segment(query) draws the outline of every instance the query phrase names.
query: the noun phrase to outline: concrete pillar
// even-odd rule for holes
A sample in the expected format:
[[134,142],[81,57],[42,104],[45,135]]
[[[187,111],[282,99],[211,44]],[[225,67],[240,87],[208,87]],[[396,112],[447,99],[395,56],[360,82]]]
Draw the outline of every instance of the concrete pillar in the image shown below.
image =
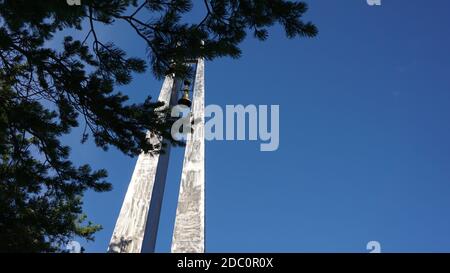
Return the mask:
[[[111,240],[109,245],[108,252],[119,253],[135,253],[154,252],[157,233],[164,190],[171,145],[167,145],[164,154],[157,154],[141,153],[138,158],[119,216],[117,220]],[[177,92],[179,88],[180,81],[176,80],[171,76],[167,76],[164,81],[158,100],[165,103],[165,106],[169,105],[175,105],[177,98]],[[154,135],[148,133],[149,141],[154,145],[159,145],[164,141]]]
[[205,165],[204,161],[205,157],[204,128],[204,93],[205,89],[204,82],[204,59],[199,59],[197,63],[194,85],[192,112],[192,117],[195,122],[193,126],[193,133],[188,135],[183,165],[175,224],[171,249],[172,253],[203,253],[205,249],[204,235],[205,225]]

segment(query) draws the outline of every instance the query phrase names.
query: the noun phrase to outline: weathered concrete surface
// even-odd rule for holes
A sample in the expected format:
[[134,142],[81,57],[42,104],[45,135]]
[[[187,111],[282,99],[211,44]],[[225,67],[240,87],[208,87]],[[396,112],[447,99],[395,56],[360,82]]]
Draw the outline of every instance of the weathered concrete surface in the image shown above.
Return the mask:
[[204,93],[205,89],[204,82],[204,59],[199,59],[197,65],[194,87],[192,113],[192,117],[195,122],[193,126],[193,134],[189,134],[187,140],[180,187],[174,230],[171,249],[172,253],[203,253],[205,248],[204,238],[205,220],[205,168],[204,161],[205,157],[204,144]]
[[[164,154],[152,154],[141,153],[138,158],[117,222],[109,245],[108,252],[119,253],[129,253],[154,252],[161,207],[164,190],[170,151],[166,150]],[[167,76],[164,81],[159,97],[159,101],[173,105],[177,97],[177,89],[179,86],[179,81],[175,81],[173,77]],[[161,140],[156,136],[149,133],[149,141],[155,145],[161,144]],[[169,144],[166,149],[170,149]]]

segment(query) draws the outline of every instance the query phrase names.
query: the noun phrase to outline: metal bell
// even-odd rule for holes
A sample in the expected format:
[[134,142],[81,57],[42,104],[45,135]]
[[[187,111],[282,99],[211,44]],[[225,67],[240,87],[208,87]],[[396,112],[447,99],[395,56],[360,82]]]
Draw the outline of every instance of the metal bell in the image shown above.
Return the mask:
[[190,81],[189,80],[185,80],[184,83],[185,85],[183,91],[183,97],[178,100],[178,104],[184,105],[188,107],[191,107],[192,103],[189,97],[190,83]]

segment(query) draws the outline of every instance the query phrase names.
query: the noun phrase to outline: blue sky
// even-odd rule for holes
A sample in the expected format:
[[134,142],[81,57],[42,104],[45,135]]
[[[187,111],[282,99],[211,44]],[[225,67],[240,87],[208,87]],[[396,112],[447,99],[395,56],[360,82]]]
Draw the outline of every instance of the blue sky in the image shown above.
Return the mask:
[[[243,56],[239,60],[221,59],[206,63],[206,103],[222,105],[233,104],[280,104],[280,148],[274,152],[259,152],[259,142],[241,141],[215,141],[206,143],[206,251],[211,252],[367,252],[366,245],[371,240],[380,241],[383,252],[450,252],[450,110],[450,28],[450,1],[384,0],[379,7],[368,6],[365,0],[339,1],[308,1],[311,10],[305,16],[319,27],[319,36],[313,39],[286,39],[280,27],[274,27],[267,42],[261,43],[250,37],[242,44]],[[136,160],[113,150],[104,152],[91,144],[81,145],[79,129],[65,139],[72,148],[73,158],[78,164],[89,163],[95,168],[107,168],[114,189],[107,193],[86,193],[84,208],[91,220],[102,225],[104,229],[97,233],[95,242],[81,242],[88,252],[105,252],[115,224]],[[177,147],[172,152],[157,245],[157,252],[169,252],[180,179],[183,150]],[[101,30],[103,40],[114,40],[132,56],[145,56],[145,45],[128,29],[118,25],[117,29]],[[150,94],[156,98],[162,83],[148,73],[137,76],[131,85],[119,88],[137,102]]]

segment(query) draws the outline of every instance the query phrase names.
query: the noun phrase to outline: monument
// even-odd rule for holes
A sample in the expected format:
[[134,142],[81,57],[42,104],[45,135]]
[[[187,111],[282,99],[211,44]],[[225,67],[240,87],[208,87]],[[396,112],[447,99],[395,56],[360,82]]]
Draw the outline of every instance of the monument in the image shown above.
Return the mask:
[[[181,172],[181,179],[171,249],[172,253],[203,253],[205,248],[204,244],[205,214],[205,187],[204,156],[205,152],[204,139],[204,60],[200,58],[191,64],[195,70],[193,81],[192,92],[190,92],[189,80],[184,79],[185,85],[183,97],[178,101],[178,95],[184,81],[172,75],[166,75],[158,100],[171,108],[179,103],[192,107],[190,115],[193,122],[191,132],[187,136],[183,166]],[[138,157],[134,171],[117,220],[107,252],[118,253],[151,253],[155,251],[155,246],[170,154],[170,145],[166,145],[165,152],[156,154],[142,153]],[[148,139],[156,148],[169,141],[148,132]],[[190,104],[189,93],[192,93],[192,105]]]

